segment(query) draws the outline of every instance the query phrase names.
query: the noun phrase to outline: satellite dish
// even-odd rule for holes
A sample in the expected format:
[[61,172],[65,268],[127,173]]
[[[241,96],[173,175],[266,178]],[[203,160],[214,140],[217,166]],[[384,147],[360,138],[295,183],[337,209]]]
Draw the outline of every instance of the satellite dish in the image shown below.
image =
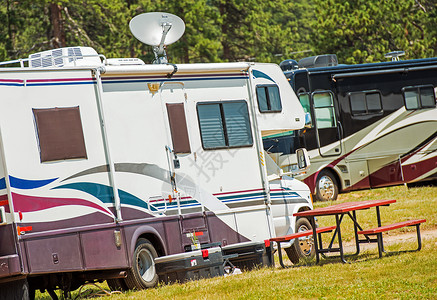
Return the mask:
[[155,63],[167,63],[167,59],[164,47],[166,45],[172,44],[181,38],[185,30],[185,25],[182,19],[175,15],[163,12],[151,12],[142,14],[136,16],[130,21],[129,26],[132,33],[137,39],[144,43],[152,46],[155,54]]

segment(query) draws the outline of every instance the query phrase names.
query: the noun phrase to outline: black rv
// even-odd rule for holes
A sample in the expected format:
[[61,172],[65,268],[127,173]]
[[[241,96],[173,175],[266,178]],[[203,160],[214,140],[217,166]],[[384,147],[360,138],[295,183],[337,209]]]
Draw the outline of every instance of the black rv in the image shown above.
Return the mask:
[[306,128],[286,134],[268,136],[264,138],[264,147],[270,153],[280,154],[283,158],[281,167],[286,171],[292,169],[294,164],[292,155],[299,147],[304,147],[308,150],[312,164],[310,170],[301,177],[309,186],[317,200],[335,200],[339,192],[432,180],[437,179],[437,111],[436,107],[437,65],[437,58],[432,58],[409,60],[398,60],[398,52],[393,55],[392,61],[386,62],[351,65],[338,65],[336,55],[322,55],[303,59],[298,62],[290,60],[281,63],[281,67],[298,97],[306,113]]

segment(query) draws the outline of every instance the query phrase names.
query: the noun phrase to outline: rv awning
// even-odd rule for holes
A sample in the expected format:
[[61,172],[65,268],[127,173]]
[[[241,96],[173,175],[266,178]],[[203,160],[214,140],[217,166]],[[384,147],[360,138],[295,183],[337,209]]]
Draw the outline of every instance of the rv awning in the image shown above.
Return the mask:
[[[200,63],[198,64],[180,64],[176,65],[177,69],[177,73],[199,73],[236,72],[240,72],[249,70],[250,64],[248,63],[208,63],[206,64]],[[103,73],[106,75],[114,75],[121,74],[125,75],[130,74],[146,74],[165,75],[171,73],[175,70],[174,65],[168,64],[152,64],[150,65],[120,66],[105,66]]]

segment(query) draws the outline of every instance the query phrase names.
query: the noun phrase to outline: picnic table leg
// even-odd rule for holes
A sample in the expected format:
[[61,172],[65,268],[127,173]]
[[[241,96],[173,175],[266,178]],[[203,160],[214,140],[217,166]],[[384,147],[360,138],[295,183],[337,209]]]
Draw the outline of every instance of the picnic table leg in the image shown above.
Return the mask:
[[381,232],[379,233],[377,233],[377,240],[378,248],[379,258],[382,258],[382,252],[384,251],[383,247],[383,243],[382,234]]
[[318,246],[318,242],[316,230],[315,218],[313,215],[310,219],[311,225],[313,230],[313,234],[314,244],[313,244],[315,252],[316,258],[316,264],[318,264],[320,260],[319,255]]
[[279,262],[282,267],[282,268],[286,268],[283,262],[282,256],[281,243],[279,242],[277,242],[278,252]]
[[[337,236],[338,227],[338,225],[334,231],[332,238],[328,247],[328,249],[331,249],[333,245],[335,238],[336,234]],[[339,222],[341,223],[344,216],[343,213],[340,218],[340,221]]]
[[418,247],[416,251],[420,251],[422,247],[421,238],[420,228],[420,224],[416,224],[415,226],[416,226],[417,237],[418,243]]
[[[385,252],[383,244],[383,240],[382,233],[376,238],[379,240],[380,238],[380,242],[378,241],[378,245],[380,244],[381,249],[380,247],[379,251],[384,252]],[[378,227],[381,227],[381,222],[380,211],[379,206],[376,206],[377,220]],[[380,256],[381,257],[382,253]]]
[[339,249],[341,261],[344,263],[348,263],[347,262],[344,257],[342,242],[341,232],[340,225],[340,219],[338,214],[336,214],[336,222],[338,237]]
[[358,231],[358,226],[359,226],[357,222],[356,215],[356,211],[354,211],[352,212],[353,216],[354,230],[356,246],[356,253],[353,255],[358,255],[360,252],[359,240]]

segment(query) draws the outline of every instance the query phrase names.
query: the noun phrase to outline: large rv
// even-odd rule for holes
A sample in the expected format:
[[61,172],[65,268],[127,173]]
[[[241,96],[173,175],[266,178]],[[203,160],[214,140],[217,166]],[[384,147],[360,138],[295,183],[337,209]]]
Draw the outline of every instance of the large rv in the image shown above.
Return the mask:
[[307,58],[300,61],[284,61],[281,65],[291,85],[298,96],[306,113],[306,124],[304,129],[265,137],[264,146],[269,153],[277,155],[276,162],[286,171],[293,168],[295,158],[291,155],[298,147],[305,147],[308,151],[311,161],[310,171],[299,177],[308,185],[317,200],[335,200],[339,192],[404,184],[437,179],[437,117],[436,98],[437,76],[437,58],[408,60],[352,65],[338,65],[336,55],[324,55]]
[[[291,215],[295,212],[312,209],[311,195],[308,187],[302,182],[286,176],[263,150],[262,136],[303,128],[305,117],[302,107],[279,66],[272,64],[246,63],[196,64],[144,64],[140,59],[107,59],[88,47],[70,47],[34,54],[26,59],[1,64],[0,75],[0,299],[7,299],[29,295],[36,289],[46,289],[52,293],[54,289],[73,290],[85,282],[107,279],[112,288],[142,289],[156,285],[158,278],[153,264],[156,257],[185,252],[206,244],[232,245],[252,241],[262,241],[275,236],[288,234],[309,226],[308,221],[300,221]],[[296,240],[288,250],[294,262],[311,253],[311,248],[304,251]]]

